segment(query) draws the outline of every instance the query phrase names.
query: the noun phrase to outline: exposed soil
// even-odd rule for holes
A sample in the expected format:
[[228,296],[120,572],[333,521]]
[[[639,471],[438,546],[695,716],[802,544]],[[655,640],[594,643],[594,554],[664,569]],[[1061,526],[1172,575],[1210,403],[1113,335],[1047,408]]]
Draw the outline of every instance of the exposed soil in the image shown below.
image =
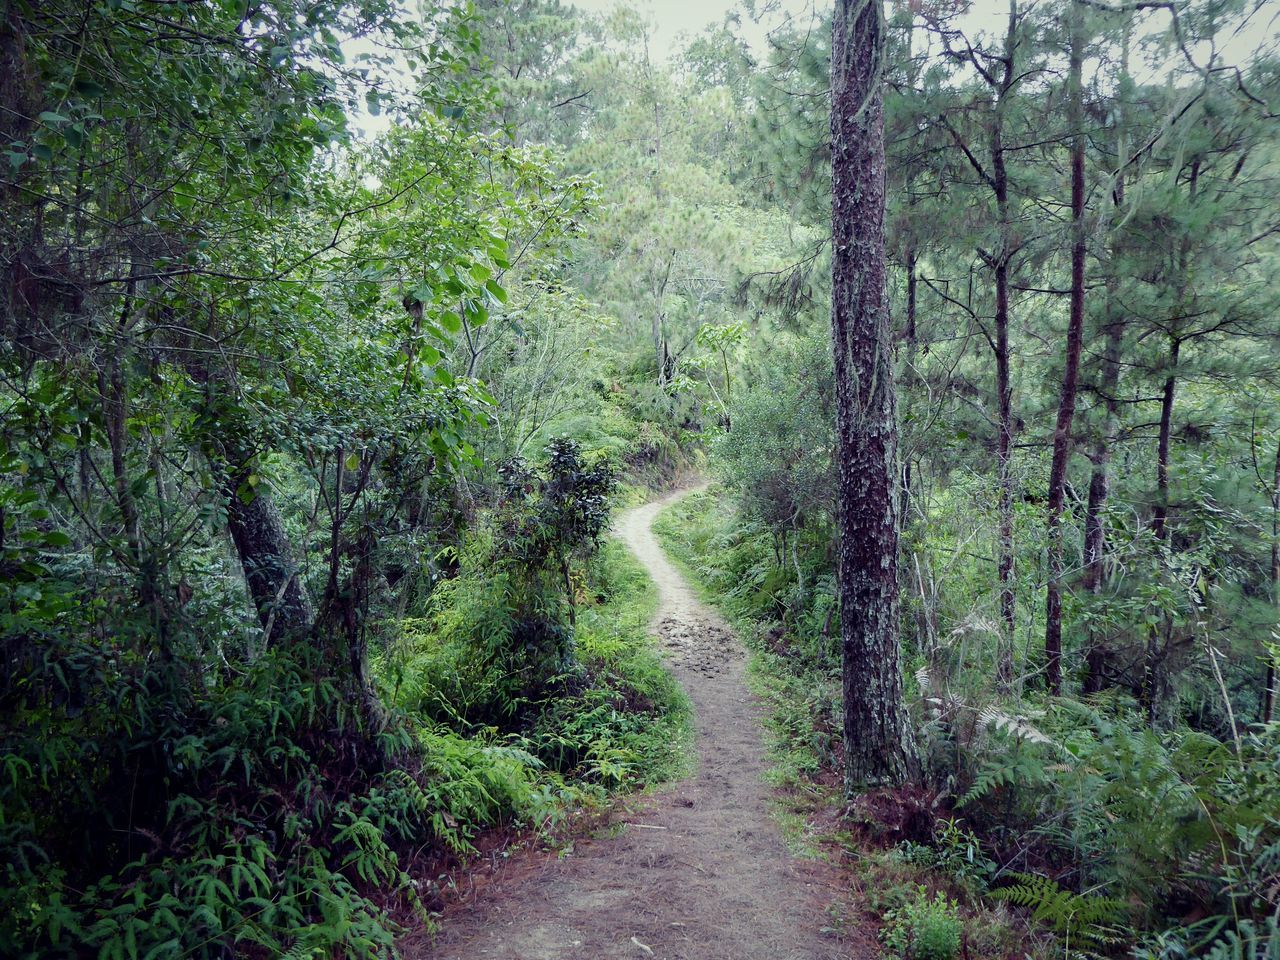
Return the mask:
[[769,789],[762,781],[764,757],[756,710],[744,683],[745,652],[726,622],[698,599],[661,550],[649,527],[658,512],[690,489],[621,514],[615,532],[634,551],[660,589],[661,604],[654,626],[675,673],[692,699],[696,713],[698,769],[692,777],[626,806],[608,837],[575,843],[566,856],[515,863],[468,901],[449,909],[433,949],[419,955],[449,960],[644,960],[832,960],[868,954],[861,942],[844,942],[822,929],[830,922],[825,906],[843,898],[838,870],[791,856],[769,812]]

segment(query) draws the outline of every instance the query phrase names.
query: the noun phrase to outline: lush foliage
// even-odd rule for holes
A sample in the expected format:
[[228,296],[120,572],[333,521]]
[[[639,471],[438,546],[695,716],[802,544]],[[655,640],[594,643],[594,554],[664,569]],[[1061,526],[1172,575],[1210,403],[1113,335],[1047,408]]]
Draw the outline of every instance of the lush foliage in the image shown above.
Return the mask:
[[[643,15],[625,8],[594,17],[553,0],[404,5],[387,0],[11,1],[0,24],[0,954],[26,956],[390,956],[399,922],[426,924],[445,893],[434,885],[494,827],[551,841],[577,805],[679,773],[689,706],[644,639],[654,596],[632,559],[606,539],[611,507],[705,467],[721,485],[663,520],[666,542],[753,638],[753,680],[771,703],[779,785],[812,798],[841,763],[831,302],[830,21],[750,5],[663,56]],[[1276,316],[1277,57],[1258,35],[1266,6],[1229,0],[1128,4],[1065,0],[986,15],[965,5],[889,5],[885,66],[889,283],[898,400],[901,635],[922,776],[886,808],[854,804],[849,827],[892,840],[865,860],[897,878],[876,894],[889,949],[914,958],[1009,953],[1014,915],[1071,952],[1245,958],[1280,949],[1274,909],[1280,866],[1277,610],[1280,606],[1280,435]]]

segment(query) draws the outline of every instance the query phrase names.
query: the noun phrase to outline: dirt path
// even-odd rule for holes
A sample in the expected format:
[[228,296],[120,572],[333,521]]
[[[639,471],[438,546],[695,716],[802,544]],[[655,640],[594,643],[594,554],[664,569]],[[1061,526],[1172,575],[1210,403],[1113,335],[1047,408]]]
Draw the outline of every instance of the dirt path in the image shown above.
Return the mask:
[[661,509],[691,491],[686,490],[621,514],[615,533],[632,548],[658,586],[662,602],[653,628],[663,642],[674,672],[692,698],[696,713],[698,773],[664,790],[632,810],[620,836],[575,845],[571,855],[516,883],[490,888],[478,902],[447,918],[432,955],[443,960],[645,960],[834,960],[851,954],[821,932],[832,879],[823,866],[791,857],[768,810],[761,736],[744,682],[744,651],[722,618],[700,602],[660,548],[649,526]]

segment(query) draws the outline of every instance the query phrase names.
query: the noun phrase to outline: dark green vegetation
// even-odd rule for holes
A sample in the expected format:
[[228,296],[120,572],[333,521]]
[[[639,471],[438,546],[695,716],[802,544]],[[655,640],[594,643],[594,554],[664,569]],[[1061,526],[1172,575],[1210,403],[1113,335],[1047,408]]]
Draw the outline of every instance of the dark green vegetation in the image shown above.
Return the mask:
[[[572,807],[667,776],[679,766],[687,705],[644,637],[654,601],[645,577],[620,548],[602,543],[619,475],[660,483],[684,457],[662,396],[630,359],[592,356],[591,339],[608,324],[564,281],[565,256],[595,189],[549,150],[519,144],[494,120],[501,103],[487,78],[479,20],[466,10],[437,10],[420,23],[395,4],[71,2],[5,3],[0,21],[0,124],[4,132],[0,284],[0,954],[35,957],[388,956],[401,923],[422,926],[441,900],[432,879],[468,854],[479,831],[496,826],[553,839]],[[398,120],[377,140],[353,140],[346,117],[355,107]],[[362,39],[381,54],[347,56]]]
[[[968,13],[937,4],[891,5],[880,29],[886,157],[883,348],[841,368],[895,372],[897,419],[841,420],[833,368],[830,18],[779,23],[758,50],[732,18],[662,57],[642,16],[625,9],[597,18],[550,0],[495,0],[410,11],[388,0],[0,0],[0,954],[39,957],[390,956],[400,925],[420,926],[448,893],[432,886],[492,827],[552,841],[576,807],[677,773],[688,708],[643,638],[654,600],[641,572],[604,536],[609,510],[706,463],[724,486],[676,511],[667,539],[741,622],[757,624],[756,677],[773,701],[784,783],[817,796],[844,773],[839,665],[844,621],[836,600],[837,450],[890,450],[896,556],[906,728],[888,778],[914,781],[855,802],[853,829],[884,841],[861,881],[890,951],[917,958],[1009,952],[1018,917],[1044,953],[1252,958],[1280,950],[1280,729],[1275,718],[1280,559],[1280,392],[1277,331],[1277,63],[1264,6],[1221,0],[1138,3],[1061,0]],[[878,630],[892,640],[894,577],[884,576]],[[866,257],[836,271],[847,285]]]
[[[919,719],[918,732],[926,766],[923,783],[855,804],[850,828],[875,842],[871,848],[856,844],[844,829],[831,834],[813,814],[840,804],[838,787],[842,767],[839,638],[834,632],[830,561],[814,549],[784,555],[769,528],[714,491],[686,501],[664,514],[657,527],[665,543],[752,640],[754,681],[770,706],[769,728],[777,782],[787,789],[793,813],[784,817],[804,848],[852,853],[868,907],[884,920],[885,945],[910,956],[925,956],[912,943],[912,925],[939,929],[927,936],[943,938],[954,912],[915,888],[923,880],[962,899],[966,943],[973,956],[1002,956],[1014,948],[1052,955],[1064,947],[1093,954],[1125,951],[1140,939],[1144,956],[1178,956],[1184,951],[1226,957],[1270,956],[1275,947],[1276,796],[1280,788],[1280,734],[1275,723],[1250,727],[1237,745],[1188,726],[1153,732],[1133,702],[1116,695],[1085,700],[1028,694],[1019,701],[993,694],[980,668],[952,666],[942,684],[923,652],[908,653],[907,700]],[[1059,944],[1031,941],[1000,904],[1028,907],[1035,935],[1054,934]],[[810,583],[804,603],[790,607],[799,583]],[[1190,913],[1192,923],[1170,930],[1169,923]]]
[[[886,946],[909,957],[941,951],[951,908],[915,891],[916,879],[949,876],[977,938],[994,910],[1022,909],[1063,951],[1097,954],[1272,956],[1280,947],[1280,727],[1276,722],[1276,615],[1280,600],[1280,422],[1276,414],[1276,51],[1220,45],[1249,22],[1254,8],[1194,3],[1167,5],[1065,3],[1009,7],[983,20],[936,7],[889,8],[884,62],[892,344],[899,414],[897,585],[906,689],[920,769],[904,786],[855,801],[853,819],[891,847],[866,883],[868,900],[888,916]],[[740,622],[757,623],[757,676],[774,704],[781,777],[804,795],[843,773],[859,780],[867,760],[847,757],[849,659],[842,711],[838,562],[865,582],[867,561],[836,550],[837,531],[875,550],[869,521],[839,530],[840,513],[875,493],[876,477],[850,478],[841,390],[869,390],[866,366],[847,384],[830,370],[826,107],[828,30],[807,23],[780,31],[751,88],[769,194],[813,231],[788,271],[756,282],[773,319],[745,349],[725,432],[710,443],[710,462],[727,492],[679,507],[666,524],[667,541]],[[870,407],[852,415],[861,442],[881,427]],[[986,940],[969,948],[1001,955],[1014,946]],[[836,336],[845,320],[836,290]]]

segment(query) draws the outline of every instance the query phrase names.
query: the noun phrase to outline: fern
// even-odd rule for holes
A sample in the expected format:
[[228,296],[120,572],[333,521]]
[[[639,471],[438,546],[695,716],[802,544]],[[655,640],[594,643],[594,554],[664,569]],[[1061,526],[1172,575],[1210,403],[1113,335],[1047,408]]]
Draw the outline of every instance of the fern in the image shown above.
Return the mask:
[[1117,942],[1122,938],[1115,925],[1126,915],[1127,905],[1121,900],[1093,894],[1079,894],[1064,888],[1051,879],[1039,875],[1018,873],[1013,875],[1014,884],[992,891],[993,897],[1031,910],[1035,920],[1048,926],[1070,943],[1100,946]]
[[1050,775],[1043,760],[1030,751],[1016,750],[1008,754],[992,758],[979,772],[970,788],[958,801],[958,806],[964,806],[986,796],[1003,787],[1036,785],[1045,783]]

